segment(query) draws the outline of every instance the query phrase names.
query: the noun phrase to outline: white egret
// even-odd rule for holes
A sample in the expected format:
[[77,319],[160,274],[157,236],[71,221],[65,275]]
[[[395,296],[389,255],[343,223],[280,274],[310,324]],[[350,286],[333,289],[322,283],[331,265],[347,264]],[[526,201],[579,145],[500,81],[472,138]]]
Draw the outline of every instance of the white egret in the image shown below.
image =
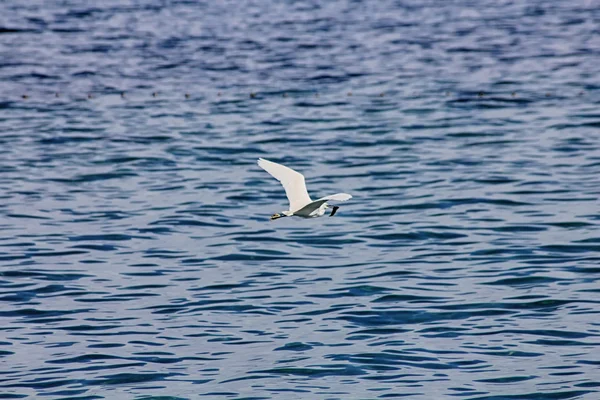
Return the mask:
[[[259,157],[258,165],[279,181],[283,186],[290,204],[289,210],[274,214],[270,218],[274,220],[282,217],[295,216],[306,218],[311,218],[323,216],[326,209],[331,206],[326,202],[331,201],[346,201],[353,197],[349,194],[343,193],[339,193],[323,197],[314,201],[309,196],[306,188],[304,176],[300,173],[286,166],[272,162]],[[339,207],[333,205],[330,217],[334,215]]]

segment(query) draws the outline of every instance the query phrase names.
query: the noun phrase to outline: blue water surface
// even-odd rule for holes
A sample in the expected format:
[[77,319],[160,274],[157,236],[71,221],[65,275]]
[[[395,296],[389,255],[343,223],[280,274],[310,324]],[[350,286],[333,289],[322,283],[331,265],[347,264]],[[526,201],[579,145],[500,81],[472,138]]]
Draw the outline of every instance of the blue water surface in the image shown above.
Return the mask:
[[[434,399],[497,400],[600,399],[600,6],[590,0],[374,1],[131,1],[9,0],[0,3],[0,399]],[[255,164],[260,156],[303,171],[313,198],[342,191],[354,195],[333,218],[268,220],[270,215],[288,208],[281,185]]]

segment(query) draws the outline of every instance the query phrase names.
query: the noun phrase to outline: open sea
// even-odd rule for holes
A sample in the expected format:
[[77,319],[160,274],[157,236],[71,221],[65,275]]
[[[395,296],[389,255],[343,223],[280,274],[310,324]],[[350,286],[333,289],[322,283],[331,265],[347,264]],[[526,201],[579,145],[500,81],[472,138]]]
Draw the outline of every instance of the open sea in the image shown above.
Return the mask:
[[[0,399],[156,399],[374,399],[547,400],[600,399],[600,3],[594,0],[414,0],[250,1],[132,0],[92,2],[69,0],[0,1]],[[303,172],[312,198],[340,191],[354,195],[332,218],[269,220],[270,215],[288,209],[282,186],[255,164],[260,156]]]

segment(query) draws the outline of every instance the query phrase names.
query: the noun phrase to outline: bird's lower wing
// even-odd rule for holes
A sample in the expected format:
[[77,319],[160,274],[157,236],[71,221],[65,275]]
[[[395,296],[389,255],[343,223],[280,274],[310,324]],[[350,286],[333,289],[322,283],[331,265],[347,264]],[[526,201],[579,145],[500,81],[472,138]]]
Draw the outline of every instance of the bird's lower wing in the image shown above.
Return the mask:
[[323,200],[328,201],[346,201],[352,198],[353,197],[349,194],[345,193],[336,193],[338,194],[329,195],[321,198],[315,201]]
[[288,199],[290,203],[290,210],[295,211],[300,209],[308,204],[312,201],[309,196],[306,188],[304,176],[298,172],[285,166],[260,158],[258,161],[258,165],[281,183],[285,190]]
[[300,209],[295,211],[294,210],[294,215],[302,216],[304,217],[308,217],[312,213],[321,207],[328,200],[324,200],[320,199],[321,200],[316,200],[306,205]]

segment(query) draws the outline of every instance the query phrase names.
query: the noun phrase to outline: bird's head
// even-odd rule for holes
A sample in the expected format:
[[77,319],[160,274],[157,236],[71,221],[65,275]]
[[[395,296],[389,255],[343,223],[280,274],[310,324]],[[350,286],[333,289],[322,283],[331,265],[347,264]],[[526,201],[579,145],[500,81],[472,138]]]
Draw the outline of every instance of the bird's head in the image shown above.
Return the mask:
[[277,218],[287,217],[293,215],[290,211],[282,211],[281,213],[277,213],[272,215],[270,218],[272,220],[279,219]]

